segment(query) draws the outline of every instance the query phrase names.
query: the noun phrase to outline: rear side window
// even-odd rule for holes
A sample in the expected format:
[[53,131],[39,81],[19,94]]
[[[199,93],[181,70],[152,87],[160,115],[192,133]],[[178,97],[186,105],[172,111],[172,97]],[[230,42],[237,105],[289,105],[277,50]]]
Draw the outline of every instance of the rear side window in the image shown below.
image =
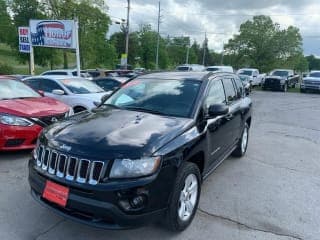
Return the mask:
[[63,71],[59,72],[55,71],[56,72],[49,72],[42,74],[45,75],[68,75],[68,73],[66,72],[61,72]]
[[48,79],[42,79],[41,82],[41,87],[44,92],[48,92],[50,93],[54,90],[63,90],[55,81]]
[[121,84],[120,82],[113,80],[97,80],[96,83],[105,90],[107,91],[111,91],[120,86]]
[[28,79],[23,82],[25,83],[29,86],[36,91],[42,90],[40,88],[40,83],[39,79]]
[[233,79],[234,81],[237,92],[237,98],[241,98],[242,97],[244,93],[244,89],[242,81],[237,77],[236,77]]
[[233,82],[231,78],[224,78],[223,80],[223,84],[225,92],[226,97],[228,104],[232,103],[233,102],[237,99],[237,95],[235,90]]

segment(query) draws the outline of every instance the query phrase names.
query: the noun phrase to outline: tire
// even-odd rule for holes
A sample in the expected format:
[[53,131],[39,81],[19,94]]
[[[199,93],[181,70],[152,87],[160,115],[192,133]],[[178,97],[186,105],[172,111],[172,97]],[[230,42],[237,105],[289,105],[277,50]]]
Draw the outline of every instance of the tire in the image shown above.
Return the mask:
[[240,157],[244,156],[247,150],[248,143],[249,137],[249,126],[246,122],[242,132],[241,137],[239,140],[238,145],[237,143],[237,148],[232,152],[232,156],[239,157]]
[[[175,232],[179,232],[185,230],[189,226],[193,219],[196,212],[198,206],[201,189],[201,176],[200,171],[196,164],[188,162],[186,162],[179,169],[170,199],[168,210],[167,210],[165,223],[167,228]],[[187,183],[193,183],[189,186],[193,186],[192,190],[186,188]],[[193,209],[187,210],[188,206]]]
[[75,107],[74,108],[74,113],[77,113],[87,110],[86,108],[79,106]]

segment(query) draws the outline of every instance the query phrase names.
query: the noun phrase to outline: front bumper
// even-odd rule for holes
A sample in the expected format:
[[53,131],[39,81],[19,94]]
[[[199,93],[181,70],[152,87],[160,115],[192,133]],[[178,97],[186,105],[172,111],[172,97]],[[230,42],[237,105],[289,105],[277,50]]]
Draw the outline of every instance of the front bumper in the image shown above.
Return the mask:
[[0,151],[12,151],[17,150],[32,149],[35,147],[38,136],[42,129],[42,127],[38,125],[28,126],[29,127],[13,126],[5,125],[0,123]]
[[309,84],[305,84],[303,82],[300,86],[301,89],[308,90],[316,91],[320,91],[320,85]]
[[264,89],[278,90],[282,90],[284,86],[284,84],[281,84],[281,82],[277,80],[269,79],[267,79],[263,82],[262,87]]
[[[85,184],[73,183],[68,184],[64,181],[58,181],[54,178],[50,178],[37,171],[33,166],[33,160],[29,160],[29,183],[31,187],[31,193],[34,199],[46,207],[51,209],[58,214],[75,221],[95,227],[109,229],[124,229],[136,227],[153,222],[163,217],[166,210],[168,200],[171,188],[170,181],[165,181],[166,171],[160,172],[158,176],[139,180],[130,185],[125,183],[114,184],[98,184],[95,186],[90,186]],[[43,198],[42,195],[47,179],[69,188],[69,195],[66,207],[62,207]],[[143,209],[138,209],[124,210],[119,203],[122,194],[134,192],[138,189],[144,189],[148,194],[148,200]]]

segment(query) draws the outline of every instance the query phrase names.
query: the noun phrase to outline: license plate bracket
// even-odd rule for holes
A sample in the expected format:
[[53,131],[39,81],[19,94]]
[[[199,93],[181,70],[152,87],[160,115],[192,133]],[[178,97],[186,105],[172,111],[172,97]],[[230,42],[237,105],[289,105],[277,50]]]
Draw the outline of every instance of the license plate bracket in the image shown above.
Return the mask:
[[59,206],[66,207],[69,195],[69,188],[55,183],[51,181],[47,180],[46,183],[42,196],[45,199],[51,202],[58,204]]

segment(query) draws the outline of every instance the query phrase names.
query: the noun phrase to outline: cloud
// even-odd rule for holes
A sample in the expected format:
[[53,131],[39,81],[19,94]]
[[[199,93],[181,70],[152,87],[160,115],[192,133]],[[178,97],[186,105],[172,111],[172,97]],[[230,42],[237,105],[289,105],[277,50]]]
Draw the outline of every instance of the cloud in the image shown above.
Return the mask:
[[[161,0],[161,15],[162,13],[160,33],[164,36],[189,36],[201,44],[204,39],[204,34],[206,31],[209,41],[209,48],[216,50],[221,52],[223,44],[227,42],[232,36],[238,32],[240,24],[250,19],[255,15],[263,14],[268,15],[283,28],[293,25],[299,28],[304,39],[303,45],[305,54],[313,53],[320,56],[320,48],[317,46],[320,40],[320,29],[317,27],[320,21],[320,5],[317,0],[261,0],[257,1],[247,0],[234,0],[230,1],[222,0]],[[157,25],[158,1],[142,0],[131,0],[132,6],[130,19],[131,21],[131,30],[138,30],[140,24],[150,24],[155,30]],[[109,15],[121,18],[126,18],[126,9],[127,1],[123,0],[108,0],[106,2],[109,7]],[[119,26],[111,26],[109,34],[119,30]]]

